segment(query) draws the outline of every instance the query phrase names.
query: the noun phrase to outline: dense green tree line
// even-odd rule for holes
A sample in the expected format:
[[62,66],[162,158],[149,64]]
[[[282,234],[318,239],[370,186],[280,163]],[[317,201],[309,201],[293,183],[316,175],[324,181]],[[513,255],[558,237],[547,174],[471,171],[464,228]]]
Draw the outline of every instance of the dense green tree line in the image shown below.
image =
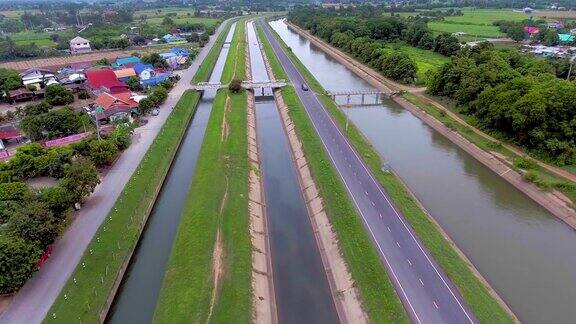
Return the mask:
[[[130,127],[118,126],[110,135],[100,141],[94,137],[87,138],[78,143],[67,146],[54,148],[45,148],[36,143],[20,147],[15,155],[7,162],[0,162],[0,270],[0,294],[12,292],[20,288],[36,269],[36,265],[43,252],[60,234],[66,223],[74,204],[81,201],[91,193],[99,182],[99,178],[96,166],[103,166],[112,163],[119,151],[127,148],[131,144]],[[27,179],[42,176],[52,177],[58,180],[57,185],[43,189],[31,189],[23,182]]]
[[289,13],[288,18],[291,22],[308,30],[313,34],[328,41],[332,44],[353,55],[363,62],[377,69],[385,76],[406,83],[414,82],[417,72],[417,66],[414,60],[407,55],[397,51],[393,51],[386,48],[386,43],[401,41],[415,47],[434,51],[447,56],[455,55],[460,49],[460,45],[457,39],[449,34],[441,34],[435,37],[428,28],[425,22],[417,19],[407,19],[396,16],[373,18],[364,18],[356,16],[341,15],[335,11],[322,9],[297,9]]
[[479,126],[499,133],[530,150],[551,159],[560,165],[576,163],[576,83],[556,78],[557,70],[552,62],[520,53],[515,50],[497,50],[488,42],[472,48],[467,47],[438,69],[429,79],[428,90],[431,94],[450,97],[463,107],[462,112],[473,117]]

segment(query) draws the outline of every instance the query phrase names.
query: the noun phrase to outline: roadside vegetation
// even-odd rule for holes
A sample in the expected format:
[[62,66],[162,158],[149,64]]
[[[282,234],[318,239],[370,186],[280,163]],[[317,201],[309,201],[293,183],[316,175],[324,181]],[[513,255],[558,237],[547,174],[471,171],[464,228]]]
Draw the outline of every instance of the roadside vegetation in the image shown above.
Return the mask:
[[[355,126],[351,124],[348,128],[347,134],[350,141],[383,187],[390,196],[395,205],[406,218],[421,240],[456,286],[480,322],[485,323],[512,323],[513,319],[499,303],[489,292],[487,287],[477,278],[467,263],[452,246],[450,242],[442,234],[436,224],[407,190],[401,181],[392,173],[381,172],[382,161],[379,155]],[[274,34],[280,41],[287,53],[305,77],[311,89],[317,93],[320,100],[330,113],[343,130],[346,123],[346,117],[329,96],[323,95],[325,91],[320,84],[301,62],[293,52],[288,49],[279,36]]]
[[[249,323],[252,317],[251,271],[252,271],[248,208],[248,178],[249,168],[247,152],[247,94],[243,91],[236,93],[222,88],[216,95],[194,175],[171,254],[154,317],[156,323],[188,322]],[[235,33],[220,81],[227,83],[234,79],[244,80],[245,76],[245,20],[240,20],[237,24]]]
[[[195,112],[200,96],[198,92],[188,91],[181,97],[111,210],[108,216],[96,233],[75,270],[48,313],[45,322],[99,322],[101,312],[105,306],[115,282],[119,280],[118,273],[135,247],[148,215],[152,207],[187,127]],[[230,25],[229,23],[221,33],[203,64],[211,68],[200,69],[194,77],[198,80],[207,80],[221,48]]]
[[[389,279],[376,250],[366,232],[358,214],[349,197],[340,178],[330,160],[293,87],[288,85],[282,89],[282,95],[289,110],[289,114],[294,124],[313,175],[323,200],[326,211],[332,225],[338,237],[338,242],[359,293],[363,307],[372,322],[377,323],[387,322],[402,323],[408,323],[409,319]],[[276,79],[288,79],[284,71],[265,36],[260,25],[256,24],[258,36]]]

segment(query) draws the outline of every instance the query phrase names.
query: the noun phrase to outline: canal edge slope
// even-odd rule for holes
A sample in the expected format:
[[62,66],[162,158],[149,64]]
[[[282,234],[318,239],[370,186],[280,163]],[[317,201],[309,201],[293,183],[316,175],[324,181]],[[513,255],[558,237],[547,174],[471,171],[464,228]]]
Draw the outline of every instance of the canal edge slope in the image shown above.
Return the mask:
[[[247,122],[248,150],[248,156],[250,165],[249,182],[249,200],[250,232],[253,249],[252,256],[253,280],[252,278],[253,300],[253,319],[254,323],[278,323],[275,297],[273,281],[273,271],[271,260],[267,217],[265,205],[265,197],[261,172],[259,145],[257,141],[257,127],[255,113],[255,100],[253,92],[247,90],[247,108],[248,118]],[[246,76],[252,80],[249,47],[246,45]],[[248,33],[246,33],[246,41],[248,44]]]

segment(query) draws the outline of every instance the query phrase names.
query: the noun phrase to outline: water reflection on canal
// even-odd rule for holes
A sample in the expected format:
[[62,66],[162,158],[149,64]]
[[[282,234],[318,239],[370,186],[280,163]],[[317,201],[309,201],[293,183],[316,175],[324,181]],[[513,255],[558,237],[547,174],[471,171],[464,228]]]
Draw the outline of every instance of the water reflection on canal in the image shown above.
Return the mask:
[[[256,90],[256,108],[257,134],[260,147],[263,179],[265,192],[274,281],[279,323],[338,323],[338,319],[328,283],[303,196],[301,192],[287,137],[284,131],[280,115],[273,98],[260,96]],[[247,28],[253,79],[259,81],[269,80],[252,23],[249,23]],[[267,88],[265,94],[271,94]]]
[[[528,323],[574,323],[576,316],[576,233],[523,194],[445,138],[405,110],[389,100],[377,107],[345,109],[351,120],[364,134],[391,167],[403,180],[446,231],[509,305],[522,321]],[[370,85],[302,37],[288,29],[282,21],[275,21],[270,24],[293,51],[327,90],[373,89]]]

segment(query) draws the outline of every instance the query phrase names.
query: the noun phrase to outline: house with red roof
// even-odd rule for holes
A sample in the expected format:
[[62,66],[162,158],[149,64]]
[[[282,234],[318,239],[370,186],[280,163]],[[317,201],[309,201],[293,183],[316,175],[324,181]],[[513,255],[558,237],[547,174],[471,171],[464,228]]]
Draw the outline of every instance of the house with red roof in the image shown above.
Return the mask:
[[101,108],[105,111],[97,116],[100,119],[109,118],[109,117],[119,113],[125,113],[129,114],[132,110],[138,108],[138,102],[134,98],[130,92],[126,92],[113,94],[105,92],[98,96],[95,101],[93,105],[103,107]]
[[109,93],[113,94],[124,93],[129,92],[129,87],[124,83],[118,80],[117,76],[112,69],[106,68],[101,69],[97,69],[87,70],[85,74],[87,81],[88,87],[93,93],[97,95],[103,93]]

